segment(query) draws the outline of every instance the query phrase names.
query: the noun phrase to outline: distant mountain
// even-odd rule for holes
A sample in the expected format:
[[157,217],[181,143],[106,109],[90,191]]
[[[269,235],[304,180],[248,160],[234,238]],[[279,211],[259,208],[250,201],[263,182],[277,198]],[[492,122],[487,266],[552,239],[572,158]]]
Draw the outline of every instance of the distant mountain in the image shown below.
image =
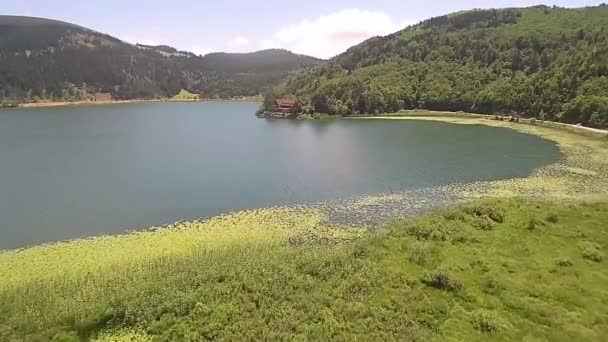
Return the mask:
[[[266,99],[290,94],[298,96],[306,110],[342,115],[357,113],[379,113],[418,108],[434,110],[461,111],[492,114],[514,114],[543,119],[601,127],[608,127],[608,5],[574,9],[542,6],[519,8],[465,11],[430,19],[385,37],[376,37],[352,48],[327,63],[292,76]],[[274,101],[265,101],[271,106]]]
[[318,64],[322,61],[308,56],[294,54],[286,50],[278,49],[271,49],[252,53],[212,53],[204,56],[201,64],[206,69],[227,72],[268,72],[280,70],[284,71],[297,69],[304,65]]
[[73,24],[48,19],[14,16],[0,16],[0,101],[75,100],[89,99],[100,93],[110,94],[117,99],[172,97],[184,89],[208,98],[258,95],[266,89],[278,83],[294,70],[319,64],[321,60],[311,57],[299,55],[283,50],[269,50],[244,54],[216,53],[202,57],[186,51],[180,51],[168,46],[133,45],[111,36]]

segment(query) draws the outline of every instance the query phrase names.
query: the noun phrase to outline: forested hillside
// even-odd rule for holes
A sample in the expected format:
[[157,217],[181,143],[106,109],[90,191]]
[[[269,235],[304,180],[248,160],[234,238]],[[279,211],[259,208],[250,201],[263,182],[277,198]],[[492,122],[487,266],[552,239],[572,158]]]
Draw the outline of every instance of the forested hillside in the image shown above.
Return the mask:
[[293,76],[268,95],[268,99],[289,94],[297,96],[304,104],[305,110],[339,115],[392,112],[404,109],[419,109],[458,111],[492,114],[514,114],[529,117],[602,127],[608,126],[608,6],[601,5],[597,7],[574,9],[540,6],[522,9],[480,10],[468,11],[430,19],[385,37],[374,38],[352,48],[323,65]]
[[212,54],[202,57],[167,46],[132,45],[110,36],[68,23],[38,18],[7,16],[0,16],[0,102],[17,101],[88,100],[100,93],[110,93],[114,99],[173,97],[183,88],[207,98],[257,95],[284,79],[289,73],[299,68],[320,63],[318,59],[294,54],[284,50],[269,50],[246,54]]

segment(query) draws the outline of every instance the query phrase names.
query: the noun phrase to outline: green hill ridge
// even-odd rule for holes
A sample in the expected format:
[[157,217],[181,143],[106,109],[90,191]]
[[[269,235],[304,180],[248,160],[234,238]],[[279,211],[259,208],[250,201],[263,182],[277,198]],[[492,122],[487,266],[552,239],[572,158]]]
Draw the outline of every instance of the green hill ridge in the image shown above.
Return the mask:
[[89,100],[97,93],[109,93],[115,99],[170,98],[185,89],[204,98],[225,98],[258,95],[279,82],[295,70],[317,64],[321,61],[312,57],[294,54],[285,50],[267,50],[253,53],[237,54],[224,53],[200,56],[166,46],[133,45],[111,36],[72,24],[48,19],[13,16],[0,16],[0,102],[15,101],[23,102]]
[[430,19],[385,37],[376,37],[352,48],[322,65],[288,78],[283,84],[267,95],[268,99],[289,94],[298,96],[307,111],[340,115],[394,112],[405,109],[421,109],[514,115],[601,127],[608,127],[608,6],[571,9],[541,6],[521,8],[465,11]]

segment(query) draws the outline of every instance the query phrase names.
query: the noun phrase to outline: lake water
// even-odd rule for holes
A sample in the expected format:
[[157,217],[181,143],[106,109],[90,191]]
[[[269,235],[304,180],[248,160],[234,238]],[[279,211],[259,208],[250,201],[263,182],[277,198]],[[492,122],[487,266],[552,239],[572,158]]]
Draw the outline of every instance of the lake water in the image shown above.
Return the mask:
[[535,169],[556,161],[561,156],[555,144],[537,137],[506,129],[472,125],[458,125],[439,122],[396,120],[276,121],[257,119],[253,114],[259,105],[251,103],[160,103],[103,106],[24,109],[0,111],[0,249],[15,248],[46,242],[119,232],[219,214],[241,209],[336,199],[353,196],[410,190],[456,183],[502,179],[525,176]]

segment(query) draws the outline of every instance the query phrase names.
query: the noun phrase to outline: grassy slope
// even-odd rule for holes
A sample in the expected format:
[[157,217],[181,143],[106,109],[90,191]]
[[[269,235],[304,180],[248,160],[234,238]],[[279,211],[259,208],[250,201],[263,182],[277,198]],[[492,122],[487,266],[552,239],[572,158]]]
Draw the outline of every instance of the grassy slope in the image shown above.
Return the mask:
[[[604,254],[608,241],[608,203],[585,204],[532,202],[521,200],[493,200],[468,205],[426,218],[395,223],[379,233],[334,246],[328,243],[332,239],[308,239],[306,244],[272,243],[244,248],[212,247],[205,253],[166,257],[156,250],[158,258],[148,256],[143,264],[129,261],[129,254],[137,257],[137,251],[122,253],[124,265],[110,262],[111,268],[95,272],[69,269],[70,260],[60,260],[65,272],[52,273],[43,281],[25,281],[3,289],[0,295],[2,304],[0,338],[7,340],[19,339],[30,334],[54,336],[63,330],[88,338],[107,328],[119,329],[104,333],[106,338],[129,334],[142,339],[154,336],[163,340],[270,338],[341,339],[450,339],[483,340],[492,335],[501,340],[520,340],[524,338],[545,338],[551,340],[599,340],[608,333],[608,270]],[[40,257],[48,251],[46,263],[56,262],[53,251],[41,249],[24,257]],[[2,263],[12,262],[21,255],[3,256]],[[33,268],[24,264],[25,270],[12,269],[14,274]]]
[[[600,340],[608,334],[608,270],[606,263],[608,241],[607,142],[540,127],[499,122],[452,118],[455,123],[481,123],[510,126],[558,141],[567,156],[562,163],[524,180],[507,181],[473,188],[472,198],[480,194],[511,198],[479,201],[427,217],[395,223],[375,233],[326,227],[321,211],[298,209],[272,209],[236,214],[200,222],[184,223],[168,229],[0,253],[0,340],[94,338],[105,340],[188,340],[228,338],[375,340],[486,340],[490,335],[499,340]],[[531,192],[551,201],[524,199]]]

